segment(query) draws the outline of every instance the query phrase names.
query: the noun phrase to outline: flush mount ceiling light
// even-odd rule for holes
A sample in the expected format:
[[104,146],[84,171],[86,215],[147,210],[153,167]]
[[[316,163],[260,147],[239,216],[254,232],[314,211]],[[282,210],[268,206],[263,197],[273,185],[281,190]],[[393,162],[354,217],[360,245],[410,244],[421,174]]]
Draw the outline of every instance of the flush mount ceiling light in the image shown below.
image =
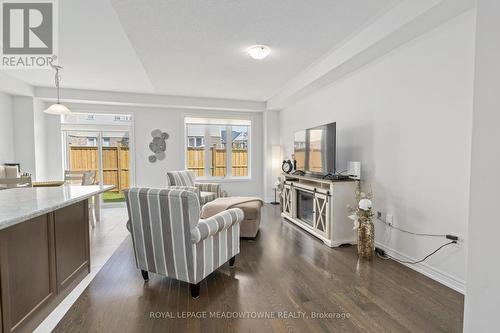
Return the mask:
[[56,71],[55,78],[55,83],[57,94],[57,102],[49,107],[49,108],[43,111],[48,114],[59,115],[64,115],[71,114],[71,111],[65,106],[61,104],[59,99],[60,95],[59,88],[60,79],[59,70],[63,70],[63,67],[55,65],[51,65],[55,70]]
[[249,55],[254,59],[261,60],[265,58],[270,54],[271,50],[268,46],[264,45],[253,45],[255,46],[251,46],[246,50]]

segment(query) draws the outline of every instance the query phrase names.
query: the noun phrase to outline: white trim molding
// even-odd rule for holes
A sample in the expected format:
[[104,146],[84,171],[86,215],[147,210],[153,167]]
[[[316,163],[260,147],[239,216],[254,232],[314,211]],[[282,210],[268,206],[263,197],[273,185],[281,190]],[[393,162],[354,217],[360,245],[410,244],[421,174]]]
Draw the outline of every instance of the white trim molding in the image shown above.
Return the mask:
[[[61,101],[65,103],[76,103],[143,107],[203,110],[236,111],[241,112],[263,112],[266,108],[266,103],[262,101],[254,101],[230,99],[165,95],[123,92],[105,91],[74,89],[61,89]],[[35,97],[45,101],[54,102],[56,93],[54,88],[40,87],[35,87]]]
[[[466,282],[451,275],[441,270],[435,268],[423,262],[416,264],[402,264],[432,279],[462,294],[465,294],[466,288]],[[416,259],[408,256],[407,255],[397,251],[390,247],[386,245],[376,241],[376,246],[382,249],[389,255],[401,260],[408,261],[416,261]]]

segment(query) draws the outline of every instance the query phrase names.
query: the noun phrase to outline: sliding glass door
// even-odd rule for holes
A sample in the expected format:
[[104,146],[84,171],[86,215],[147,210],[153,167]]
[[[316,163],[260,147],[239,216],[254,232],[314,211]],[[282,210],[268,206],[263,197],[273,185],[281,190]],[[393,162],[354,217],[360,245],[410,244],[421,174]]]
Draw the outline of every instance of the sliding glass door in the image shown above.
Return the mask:
[[124,202],[123,190],[130,187],[130,155],[129,146],[130,138],[129,131],[98,131],[76,130],[67,130],[62,132],[65,139],[65,169],[77,171],[95,171],[99,184],[114,185],[116,189],[103,194],[103,203]]
[[67,147],[66,152],[67,163],[65,169],[73,171],[95,171],[99,180],[100,161],[99,144],[100,135],[99,132],[83,131],[67,131],[66,140]]
[[101,141],[101,153],[102,159],[101,176],[102,184],[115,186],[115,190],[105,193],[103,197],[104,202],[124,202],[125,200],[123,190],[130,187],[130,180],[129,133],[126,131],[109,131],[100,133]]

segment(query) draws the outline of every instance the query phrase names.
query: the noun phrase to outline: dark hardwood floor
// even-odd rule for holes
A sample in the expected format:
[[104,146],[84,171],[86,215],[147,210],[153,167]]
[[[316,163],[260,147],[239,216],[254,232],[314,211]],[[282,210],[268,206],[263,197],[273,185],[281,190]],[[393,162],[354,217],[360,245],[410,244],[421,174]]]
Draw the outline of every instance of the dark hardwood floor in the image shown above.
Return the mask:
[[[323,243],[280,218],[278,207],[266,205],[263,209],[261,232],[255,241],[241,240],[241,253],[237,256],[235,269],[230,269],[226,264],[202,282],[199,299],[191,299],[188,284],[150,273],[150,282],[144,283],[140,270],[135,268],[131,239],[127,238],[56,327],[55,332],[301,332],[462,332],[463,300],[462,295],[396,262],[375,258],[372,262],[358,261],[355,247],[328,248]],[[242,311],[241,318],[218,319],[210,316],[229,316]],[[334,318],[312,318],[317,314],[323,314]],[[250,317],[262,315],[276,318],[256,319]],[[199,318],[184,318],[188,316],[196,316]]]

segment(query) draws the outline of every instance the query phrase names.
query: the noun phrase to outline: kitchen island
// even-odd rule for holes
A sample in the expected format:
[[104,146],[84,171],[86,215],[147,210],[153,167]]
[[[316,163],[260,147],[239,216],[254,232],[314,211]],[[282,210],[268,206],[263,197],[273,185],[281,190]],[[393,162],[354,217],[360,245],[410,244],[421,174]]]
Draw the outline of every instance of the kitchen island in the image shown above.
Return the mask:
[[0,191],[0,333],[15,332],[31,332],[64,298],[90,271],[89,221],[88,198],[115,188],[111,185],[93,186],[64,185],[57,187],[18,188]]

